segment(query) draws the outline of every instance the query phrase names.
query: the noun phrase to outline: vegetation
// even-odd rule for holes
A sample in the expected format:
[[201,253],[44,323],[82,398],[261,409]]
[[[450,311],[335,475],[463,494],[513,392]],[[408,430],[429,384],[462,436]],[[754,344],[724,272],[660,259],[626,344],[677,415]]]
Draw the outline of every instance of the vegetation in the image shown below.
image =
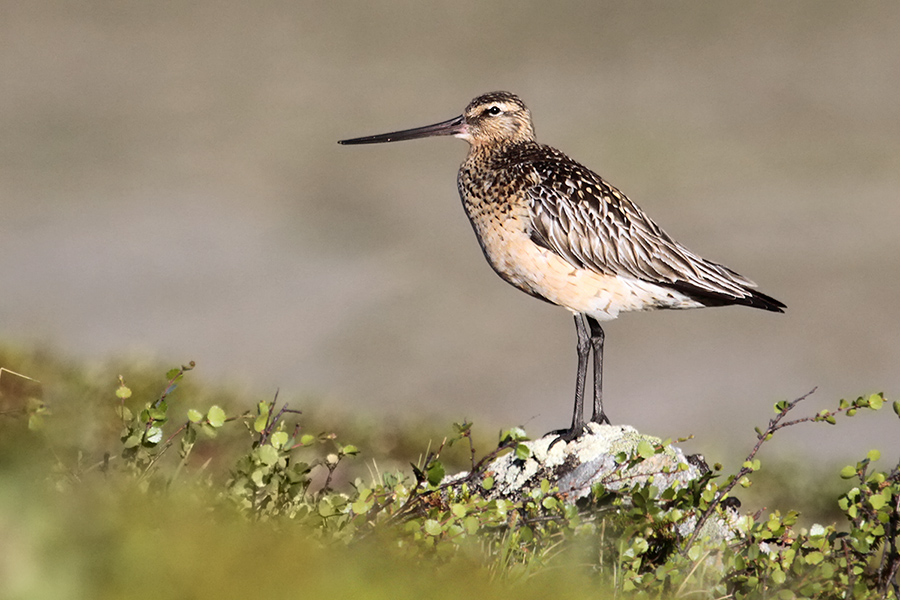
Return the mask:
[[[730,501],[733,489],[748,486],[760,466],[758,451],[777,432],[800,421],[822,422],[827,427],[862,410],[880,410],[887,400],[878,393],[838,403],[835,409],[792,420],[790,415],[806,397],[775,404],[775,417],[758,432],[758,441],[737,473],[724,478],[718,466],[687,488],[658,490],[652,482],[613,492],[597,485],[590,500],[568,505],[547,480],[513,500],[493,498],[489,461],[503,453],[523,453],[521,430],[507,431],[487,456],[475,451],[486,446],[470,423],[457,424],[438,447],[419,456],[396,434],[348,427],[358,439],[314,428],[321,415],[275,400],[258,402],[242,413],[185,380],[194,364],[171,370],[156,382],[142,370],[103,387],[77,369],[56,363],[56,369],[69,375],[67,388],[46,393],[55,400],[49,408],[30,396],[11,409],[8,393],[0,423],[0,538],[6,548],[0,558],[0,595],[7,597],[456,597],[885,598],[898,596],[898,519],[899,467],[884,472],[874,468],[880,453],[874,450],[836,475],[848,483],[836,504],[845,517],[835,524],[800,527],[797,510],[775,510],[767,515],[738,515]],[[733,524],[735,537],[725,541],[707,537],[704,523],[716,516]],[[663,445],[620,459],[625,470],[664,450]],[[362,458],[385,435],[395,440],[386,456]],[[450,478],[445,474],[464,461],[465,475]],[[405,455],[412,465],[396,461]]]

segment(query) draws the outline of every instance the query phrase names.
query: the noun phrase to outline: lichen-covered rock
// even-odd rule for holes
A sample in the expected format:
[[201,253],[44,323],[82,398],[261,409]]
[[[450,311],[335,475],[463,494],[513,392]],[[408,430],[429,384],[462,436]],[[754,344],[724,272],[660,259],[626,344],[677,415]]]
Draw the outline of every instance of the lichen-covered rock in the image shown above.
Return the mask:
[[617,456],[635,457],[640,453],[639,445],[644,444],[644,449],[653,449],[661,444],[661,439],[641,434],[630,426],[613,426],[590,423],[586,428],[585,434],[570,443],[560,442],[550,446],[557,437],[552,434],[537,440],[523,443],[530,449],[528,459],[520,459],[511,453],[497,459],[487,467],[486,474],[494,477],[494,486],[488,497],[514,499],[522,494],[523,490],[538,486],[543,479],[547,479],[558,487],[559,494],[568,502],[574,502],[590,495],[593,484],[601,483],[608,491],[645,483],[650,477],[658,490],[663,491],[674,483],[683,486],[702,475],[701,470],[690,462],[679,448],[668,446],[659,454],[648,453],[647,459],[627,470],[617,460]]
[[[671,487],[684,488],[710,471],[700,456],[687,456],[678,448],[671,445],[661,446],[661,439],[640,433],[631,426],[623,425],[612,426],[589,423],[583,436],[568,443],[562,441],[552,444],[558,437],[551,434],[537,440],[520,443],[529,449],[528,457],[523,458],[524,453],[509,453],[496,459],[485,467],[483,475],[493,478],[493,485],[480,493],[488,499],[503,499],[516,502],[528,496],[546,480],[558,489],[554,495],[571,504],[591,497],[593,485],[600,483],[608,492],[645,484],[650,480],[659,493]],[[731,511],[732,517],[727,524],[720,518],[709,519],[701,534],[714,540],[733,539],[737,514]],[[697,522],[697,516],[688,516],[677,526],[680,536],[689,535]],[[445,482],[466,480],[467,473],[446,477]],[[645,458],[638,462],[632,461],[638,457]]]

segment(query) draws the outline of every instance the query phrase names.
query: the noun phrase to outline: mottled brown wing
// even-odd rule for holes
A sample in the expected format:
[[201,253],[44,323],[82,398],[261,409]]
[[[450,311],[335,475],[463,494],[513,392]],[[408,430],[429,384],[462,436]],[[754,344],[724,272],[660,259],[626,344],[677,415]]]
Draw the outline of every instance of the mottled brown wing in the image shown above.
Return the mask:
[[624,195],[593,172],[575,162],[562,164],[555,161],[551,164],[532,163],[532,179],[540,182],[529,189],[533,230],[531,235],[534,242],[557,253],[576,267],[594,270],[603,274],[629,277],[669,287],[709,305],[739,303],[777,311],[785,305],[749,288],[756,286],[752,281],[722,265],[703,259],[671,238]]

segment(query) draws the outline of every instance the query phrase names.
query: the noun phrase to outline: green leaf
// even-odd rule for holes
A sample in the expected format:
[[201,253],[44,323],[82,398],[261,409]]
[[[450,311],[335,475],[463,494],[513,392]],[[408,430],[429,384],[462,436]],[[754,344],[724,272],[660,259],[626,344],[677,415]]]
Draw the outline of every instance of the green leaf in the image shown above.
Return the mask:
[[841,478],[845,479],[849,479],[854,477],[857,475],[857,471],[855,467],[850,465],[843,468],[840,473]]
[[809,565],[813,565],[821,563],[824,559],[824,555],[818,551],[814,551],[809,553],[804,557],[804,561]]
[[491,490],[493,488],[494,484],[494,478],[490,476],[486,476],[483,480],[481,485],[483,489],[487,490]]
[[442,463],[436,460],[430,463],[427,469],[427,478],[430,485],[435,486],[441,483],[445,475],[445,469]]
[[869,502],[873,509],[878,510],[885,506],[887,501],[885,497],[879,494],[869,497]]
[[360,452],[357,447],[353,445],[347,445],[342,448],[342,454],[347,455],[356,455]]
[[507,442],[518,442],[524,440],[528,440],[527,434],[523,428],[515,427],[503,432],[502,431],[500,443],[503,444]]
[[277,431],[271,435],[270,440],[271,445],[277,449],[282,448],[288,440],[289,436],[287,432],[281,431]]
[[157,427],[151,427],[147,432],[145,439],[145,443],[150,443],[154,445],[158,444],[162,439],[163,433],[161,428]]
[[194,409],[189,409],[187,413],[188,420],[193,423],[197,423],[203,420],[203,415],[198,411]]
[[884,401],[882,394],[878,393],[874,393],[868,398],[867,403],[871,409],[877,410],[881,408]]
[[116,389],[116,396],[121,399],[126,399],[131,397],[132,391],[127,387],[122,385]]
[[655,451],[653,446],[646,440],[641,440],[638,444],[636,448],[636,453],[644,459],[649,459],[655,455]]
[[464,517],[467,513],[467,509],[465,505],[459,503],[451,504],[451,511],[455,517],[460,518]]
[[893,409],[896,414],[897,415],[901,416],[901,402],[897,401],[893,401]]
[[215,428],[223,427],[226,419],[226,415],[223,409],[216,405],[214,405],[208,410],[207,419],[210,425]]
[[255,421],[253,427],[256,432],[260,433],[264,431],[267,427],[269,418],[268,413],[265,413],[258,416]]
[[480,525],[479,519],[475,516],[471,516],[463,519],[463,525],[469,535],[474,535],[478,532]]
[[871,450],[867,453],[867,458],[871,461],[877,461],[880,459],[881,455],[879,450],[875,449]]
[[300,444],[303,446],[308,446],[314,442],[315,442],[316,438],[315,436],[309,434],[301,435]]
[[181,370],[178,368],[173,368],[166,372],[166,379],[171,381],[172,380],[179,376]]
[[277,449],[270,444],[266,444],[258,448],[256,452],[258,458],[263,464],[269,466],[273,465],[278,461],[279,455]]
[[521,443],[516,446],[515,452],[516,458],[522,460],[526,460],[530,458],[531,452],[528,446]]
[[631,548],[635,550],[637,554],[642,554],[646,552],[649,548],[649,543],[645,538],[641,537],[635,537],[632,542]]
[[133,417],[132,412],[128,408],[123,405],[118,405],[116,408],[116,414],[124,421],[131,421]]
[[261,469],[256,469],[251,475],[251,479],[258,488],[264,486],[264,471]]
[[319,502],[318,507],[318,511],[321,517],[329,517],[335,515],[338,511],[333,502],[329,497],[323,497]]
[[423,527],[426,533],[432,536],[438,536],[442,533],[442,528],[441,524],[437,520],[431,519],[427,519],[424,524]]

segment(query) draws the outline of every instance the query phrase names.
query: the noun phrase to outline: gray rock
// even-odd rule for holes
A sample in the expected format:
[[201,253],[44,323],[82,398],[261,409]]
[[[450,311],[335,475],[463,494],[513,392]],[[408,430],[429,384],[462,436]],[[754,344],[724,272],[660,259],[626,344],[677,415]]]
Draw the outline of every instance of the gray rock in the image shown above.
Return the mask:
[[[496,459],[486,467],[484,474],[494,478],[494,487],[482,493],[490,499],[520,500],[547,479],[565,502],[572,503],[590,497],[593,484],[600,483],[608,490],[613,491],[651,482],[661,492],[672,486],[682,488],[705,474],[707,470],[702,458],[686,457],[680,449],[671,445],[666,446],[661,453],[651,456],[629,469],[617,461],[617,455],[624,453],[628,458],[637,456],[638,447],[643,441],[655,448],[663,442],[659,438],[641,434],[631,426],[624,425],[612,426],[591,423],[587,425],[585,434],[568,444],[562,441],[550,446],[557,437],[553,435],[522,443],[530,450],[529,458],[521,459],[513,452]],[[733,539],[737,514],[730,512],[734,517],[726,523],[715,517],[705,524],[702,534],[713,539]],[[691,532],[697,522],[697,516],[691,516],[679,525],[678,529],[683,536]],[[463,478],[468,474],[464,473],[446,478],[446,482]]]
[[661,443],[661,439],[641,434],[630,426],[613,426],[590,423],[584,435],[569,443],[559,442],[548,449],[557,436],[549,435],[537,440],[523,443],[531,450],[529,458],[524,460],[511,453],[498,458],[487,467],[486,475],[493,475],[495,484],[488,497],[514,499],[520,497],[523,491],[537,487],[544,478],[558,487],[559,494],[570,503],[589,496],[593,485],[599,482],[610,491],[645,483],[650,479],[660,492],[675,483],[682,487],[701,476],[701,470],[690,462],[680,449],[668,445],[661,454],[654,455],[630,469],[621,469],[615,457],[621,453],[634,457],[640,443],[644,441],[655,447]]

